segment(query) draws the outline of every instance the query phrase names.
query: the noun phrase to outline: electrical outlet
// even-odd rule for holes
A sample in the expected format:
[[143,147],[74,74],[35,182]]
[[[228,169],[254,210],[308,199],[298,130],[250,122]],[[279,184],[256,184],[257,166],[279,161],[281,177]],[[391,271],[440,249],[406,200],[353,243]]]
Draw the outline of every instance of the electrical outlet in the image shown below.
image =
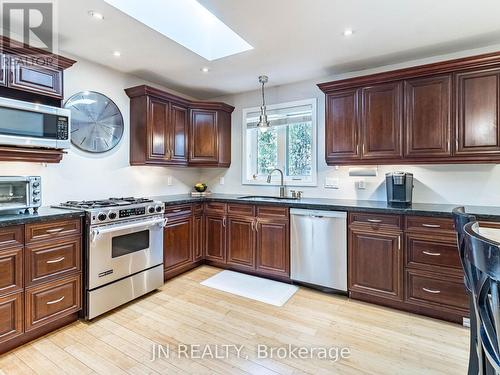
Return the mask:
[[327,177],[325,179],[325,188],[335,189],[339,189],[339,178]]
[[363,179],[356,181],[357,189],[362,190],[366,189],[366,181]]
[[167,179],[167,184],[168,186],[172,186],[173,182],[172,180],[172,176],[168,176]]
[[224,185],[225,183],[225,178],[224,177],[220,177],[220,183],[219,181],[220,185]]

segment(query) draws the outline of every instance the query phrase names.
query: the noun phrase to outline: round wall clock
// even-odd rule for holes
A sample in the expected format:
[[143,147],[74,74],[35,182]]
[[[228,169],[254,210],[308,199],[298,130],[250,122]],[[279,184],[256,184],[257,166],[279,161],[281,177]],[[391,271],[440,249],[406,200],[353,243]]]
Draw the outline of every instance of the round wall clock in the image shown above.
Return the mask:
[[67,100],[64,107],[71,110],[71,142],[78,148],[85,151],[93,153],[102,153],[113,149],[120,141],[122,137],[124,126],[122,114],[114,102],[106,96],[97,92],[87,91],[83,91],[72,96]]

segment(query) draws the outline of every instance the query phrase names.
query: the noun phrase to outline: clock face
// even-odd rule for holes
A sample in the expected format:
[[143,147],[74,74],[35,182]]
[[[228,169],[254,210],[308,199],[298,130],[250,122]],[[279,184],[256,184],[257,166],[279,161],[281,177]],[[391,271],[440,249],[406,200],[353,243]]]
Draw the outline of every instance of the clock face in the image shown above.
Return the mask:
[[113,101],[104,95],[96,92],[88,91],[84,91],[71,96],[65,104],[65,108],[71,109],[71,142],[80,149],[89,152],[96,153],[100,153],[108,151],[114,148],[120,141],[122,137],[124,127],[122,114],[119,109]]

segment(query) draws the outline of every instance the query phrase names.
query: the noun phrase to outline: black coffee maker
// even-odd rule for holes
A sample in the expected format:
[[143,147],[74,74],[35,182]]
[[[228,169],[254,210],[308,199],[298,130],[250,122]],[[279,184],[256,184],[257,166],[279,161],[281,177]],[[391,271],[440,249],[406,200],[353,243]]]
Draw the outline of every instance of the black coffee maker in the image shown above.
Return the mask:
[[412,202],[413,178],[413,174],[405,172],[391,172],[386,174],[386,179],[387,201],[389,205],[394,206],[410,206]]

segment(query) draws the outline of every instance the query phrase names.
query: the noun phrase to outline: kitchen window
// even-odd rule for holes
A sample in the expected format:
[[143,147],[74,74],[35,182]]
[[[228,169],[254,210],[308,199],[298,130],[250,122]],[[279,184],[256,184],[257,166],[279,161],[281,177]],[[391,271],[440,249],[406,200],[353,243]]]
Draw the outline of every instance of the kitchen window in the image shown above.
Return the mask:
[[[243,109],[243,164],[242,183],[261,185],[266,184],[268,173],[275,168],[279,168],[284,172],[286,185],[295,186],[316,186],[317,178],[316,99],[305,100],[266,106],[270,127],[264,132],[256,126],[259,119],[260,107]],[[272,176],[271,184],[280,185],[280,174],[275,171]]]

